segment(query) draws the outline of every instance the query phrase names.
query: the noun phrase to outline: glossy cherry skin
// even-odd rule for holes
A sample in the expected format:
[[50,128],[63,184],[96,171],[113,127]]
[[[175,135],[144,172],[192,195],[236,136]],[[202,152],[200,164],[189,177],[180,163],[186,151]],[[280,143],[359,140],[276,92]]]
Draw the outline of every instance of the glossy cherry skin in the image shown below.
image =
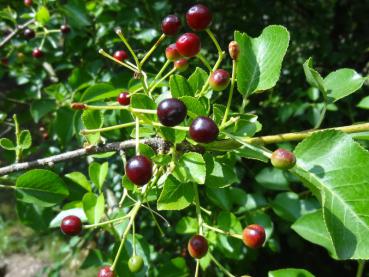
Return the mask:
[[115,275],[113,271],[112,272],[110,266],[106,266],[101,268],[100,267],[97,277],[114,277]]
[[189,240],[188,245],[188,251],[190,255],[194,258],[199,259],[203,257],[207,254],[208,248],[208,244],[207,239],[200,235],[195,235]]
[[168,15],[163,19],[161,27],[162,31],[165,35],[172,36],[177,34],[181,26],[181,23],[179,18],[175,15]]
[[183,58],[180,59],[174,62],[174,66],[179,72],[183,72],[187,70],[189,66],[189,63],[187,59]]
[[218,127],[215,122],[211,119],[207,117],[200,116],[193,120],[193,121],[190,126],[189,133],[191,138],[197,142],[204,143],[208,143],[214,141],[217,137],[219,133],[219,131]]
[[65,24],[64,24],[60,26],[60,31],[64,34],[68,34],[71,30],[69,26]]
[[187,108],[184,103],[180,100],[173,98],[168,98],[160,102],[157,108],[157,115],[160,122],[165,126],[172,127],[177,125],[181,123],[185,118],[187,114]]
[[272,165],[276,168],[283,169],[289,169],[293,167],[296,163],[296,159],[295,155],[291,152],[285,149],[279,148],[272,153],[271,160]]
[[188,57],[193,57],[197,55],[200,52],[201,48],[201,43],[200,39],[196,34],[192,33],[185,33],[178,38],[176,42],[177,49],[179,53],[183,56]]
[[181,58],[181,54],[179,53],[175,43],[173,43],[168,46],[165,51],[166,58],[171,61],[175,61]]
[[24,37],[28,40],[29,40],[35,37],[35,31],[31,29],[27,28],[26,28],[23,33]]
[[30,7],[33,3],[33,1],[31,0],[24,0],[24,4],[26,7]]
[[192,6],[188,11],[186,15],[186,19],[188,26],[192,29],[196,31],[200,31],[204,30],[210,26],[212,19],[212,14],[209,9],[205,6],[201,4],[197,4],[197,5]]
[[248,226],[243,230],[243,241],[245,245],[249,247],[254,249],[262,247],[265,241],[266,236],[265,231],[265,229],[261,226],[257,224],[253,224]]
[[79,217],[72,215],[71,215],[63,218],[63,219],[60,226],[62,232],[67,235],[71,236],[75,236],[80,234],[82,230],[82,223]]
[[216,91],[222,91],[226,89],[230,82],[230,76],[228,72],[222,69],[216,69],[211,75],[209,80],[209,84],[212,89]]
[[122,61],[128,58],[128,57],[127,53],[123,50],[117,50],[119,51],[115,51],[114,55],[112,56],[116,59],[120,61]]
[[41,49],[37,48],[35,48],[32,53],[32,56],[35,58],[41,58],[43,55],[43,51]]
[[146,157],[141,155],[137,155],[137,156],[132,157],[127,163],[125,168],[128,179],[135,184],[139,186],[142,186],[149,182],[152,177],[152,165],[153,167],[151,160]]
[[136,255],[131,257],[128,262],[128,267],[131,272],[134,273],[138,272],[143,268],[144,262],[142,257]]
[[128,92],[123,92],[118,95],[117,100],[120,105],[126,106],[130,104],[130,97]]

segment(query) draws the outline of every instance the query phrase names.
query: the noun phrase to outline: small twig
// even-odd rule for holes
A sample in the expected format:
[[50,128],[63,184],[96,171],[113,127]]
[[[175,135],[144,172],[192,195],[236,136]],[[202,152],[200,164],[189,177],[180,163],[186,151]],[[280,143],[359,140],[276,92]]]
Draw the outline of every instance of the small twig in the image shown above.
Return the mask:
[[2,47],[9,41],[20,31],[27,27],[29,25],[35,22],[35,19],[32,19],[21,25],[16,26],[16,28],[0,42],[0,48]]

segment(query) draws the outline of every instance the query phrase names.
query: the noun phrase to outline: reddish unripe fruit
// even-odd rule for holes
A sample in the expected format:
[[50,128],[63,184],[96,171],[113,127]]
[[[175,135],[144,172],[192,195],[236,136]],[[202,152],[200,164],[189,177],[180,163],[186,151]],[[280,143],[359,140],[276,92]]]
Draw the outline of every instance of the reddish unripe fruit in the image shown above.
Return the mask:
[[43,51],[41,49],[37,48],[35,48],[32,53],[32,56],[35,58],[41,58],[43,55]]
[[35,33],[34,30],[27,28],[26,28],[23,33],[24,37],[28,40],[29,40],[35,37]]
[[65,24],[64,24],[60,26],[60,31],[64,34],[68,34],[71,30],[69,26]]
[[166,58],[171,61],[175,61],[181,58],[181,54],[178,51],[175,43],[173,43],[168,46],[165,51]]
[[253,224],[248,226],[243,230],[243,241],[245,245],[251,248],[260,248],[263,244],[265,241],[266,236],[265,233],[265,229],[261,226],[257,224]]
[[117,100],[118,101],[120,105],[122,105],[126,106],[130,104],[130,97],[128,92],[123,92],[118,95]]
[[174,98],[170,98],[164,100],[159,103],[157,110],[157,115],[160,122],[165,126],[172,127],[177,125],[181,123],[185,118],[187,114],[187,108],[184,103],[180,100]]
[[67,235],[72,236],[78,235],[81,233],[82,229],[82,223],[79,217],[71,215],[63,218],[63,219],[60,226],[62,232]]
[[9,61],[7,57],[5,57],[1,59],[1,63],[3,66],[7,66],[9,62]]
[[207,239],[200,235],[195,235],[189,240],[188,245],[188,251],[190,255],[194,258],[199,259],[205,256],[208,250],[208,244]]
[[226,89],[230,82],[230,76],[228,72],[222,69],[217,69],[219,70],[215,70],[211,75],[209,80],[209,84],[212,89],[216,91],[222,91]]
[[177,49],[179,53],[183,56],[188,57],[192,57],[197,55],[200,51],[201,47],[201,43],[200,39],[196,34],[192,33],[185,33],[178,38],[176,42]]
[[281,169],[289,169],[293,167],[296,163],[296,159],[295,155],[291,152],[285,149],[279,148],[272,153],[271,160],[272,165],[276,168]]
[[115,275],[113,271],[111,270],[110,266],[107,266],[100,268],[98,274],[98,276],[96,277],[114,277]]
[[231,41],[229,44],[228,51],[229,49],[229,54],[231,58],[231,59],[236,60],[237,60],[239,56],[240,50],[239,44],[235,41]]
[[196,31],[201,31],[207,29],[210,24],[212,20],[212,14],[209,9],[205,6],[201,4],[197,4],[189,9],[186,15],[186,19],[188,26],[192,29]]
[[128,58],[128,57],[127,53],[123,50],[119,50],[115,52],[113,56],[116,59],[120,61],[122,61]]
[[142,186],[149,182],[152,177],[152,164],[151,160],[144,156],[140,155],[131,158],[127,163],[125,169],[128,179],[135,184],[139,186]]
[[169,15],[163,19],[161,27],[162,29],[162,31],[165,35],[172,36],[177,34],[181,26],[181,23],[179,18],[175,15]]
[[31,0],[24,0],[24,4],[26,7],[30,7],[33,3],[33,1]]
[[201,117],[198,117],[191,123],[189,131],[190,137],[197,142],[204,143],[209,143],[215,140],[219,134],[219,130],[215,122],[211,119],[207,117],[199,116]]
[[179,72],[183,72],[187,70],[189,66],[189,63],[187,59],[183,58],[180,59],[174,62],[174,66]]

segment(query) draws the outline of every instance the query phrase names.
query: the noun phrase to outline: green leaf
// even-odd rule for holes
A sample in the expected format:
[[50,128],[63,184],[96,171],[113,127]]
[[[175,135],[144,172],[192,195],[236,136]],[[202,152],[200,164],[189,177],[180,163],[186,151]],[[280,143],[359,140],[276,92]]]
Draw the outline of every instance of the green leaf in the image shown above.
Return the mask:
[[303,67],[307,82],[312,86],[318,88],[326,97],[326,89],[324,83],[324,81],[320,74],[313,68],[313,62],[312,58],[308,58],[303,65]]
[[268,163],[269,161],[270,160],[259,152],[253,150],[245,146],[238,148],[235,150],[233,151],[239,156],[248,159],[252,159],[261,161],[265,163]]
[[116,97],[122,89],[114,89],[114,88],[111,84],[105,83],[98,83],[88,88],[83,94],[81,98],[81,102],[87,103],[99,100],[103,100],[107,98]]
[[165,140],[167,140],[175,144],[181,143],[186,137],[187,135],[187,131],[175,129],[168,127],[161,127],[160,130]]
[[283,59],[286,53],[289,43],[289,33],[285,27],[277,25],[272,25],[265,28],[260,36],[256,38],[253,38],[244,33],[237,31],[235,33],[235,40],[240,44],[240,53],[237,65],[237,80],[238,90],[244,95],[249,95],[254,92],[267,90],[274,87],[279,78]]
[[189,83],[183,76],[179,75],[172,75],[170,78],[169,85],[172,97],[174,98],[178,98],[182,96],[194,96],[194,93]]
[[173,176],[177,178],[181,182],[194,182],[198,184],[204,184],[206,175],[206,167],[204,159],[202,155],[198,153],[190,152],[182,155],[178,160],[175,168],[173,172]]
[[216,159],[210,154],[205,154],[204,156],[206,163],[206,178],[205,185],[209,187],[220,188],[228,186],[239,181],[234,169],[231,165],[226,164],[226,163]]
[[54,125],[55,130],[58,137],[63,145],[67,145],[71,138],[72,138],[74,131],[73,124],[70,123],[73,122],[73,117],[75,112],[71,110],[68,108],[60,108],[59,110],[58,108],[56,119]]
[[[154,101],[148,96],[144,94],[138,94],[138,93],[131,96],[131,100],[130,104],[132,108],[147,109],[156,110],[156,105]],[[140,116],[146,118],[150,120],[154,120],[156,116],[152,114],[140,114]]]
[[23,224],[39,232],[43,231],[47,231],[49,223],[53,216],[53,212],[51,208],[47,208],[22,202],[17,200],[16,207],[17,214],[22,224]]
[[329,233],[326,226],[324,221],[323,216],[322,210],[318,210],[314,212],[306,214],[299,218],[291,227],[292,229],[305,239],[313,243],[321,246],[327,249],[330,254],[333,258],[337,259],[337,257],[335,249]]
[[185,259],[181,257],[177,257],[177,258],[172,259],[163,264],[158,267],[158,274],[159,276],[172,277],[187,277],[189,276],[188,267]]
[[225,132],[229,133],[236,136],[245,137],[251,137],[255,135],[255,133],[261,130],[261,125],[257,120],[258,117],[256,115],[248,114],[237,115],[240,117],[236,122],[225,129]]
[[197,218],[189,217],[182,217],[177,224],[175,228],[176,233],[181,234],[193,234],[198,232],[198,227]]
[[367,166],[369,163],[369,153],[353,140],[349,135],[336,131],[331,130],[319,132],[306,139],[298,145],[295,151],[297,162],[293,172],[299,176],[307,187],[309,187],[320,200],[323,210],[323,215],[328,231],[333,242],[337,255],[339,259],[369,259],[369,248],[365,246],[369,244],[369,215],[367,207],[369,206],[369,173]]
[[324,84],[327,91],[328,97],[332,99],[334,102],[347,96],[353,93],[361,88],[367,78],[363,77],[354,70],[352,69],[344,68],[336,71],[332,72],[324,78]]
[[1,138],[0,141],[0,147],[1,147],[6,150],[15,150],[16,148],[16,147],[12,141],[10,139],[6,138]]
[[268,277],[314,277],[314,275],[304,269],[288,268],[286,269],[282,269],[271,271],[268,272]]
[[187,207],[192,203],[194,195],[193,184],[189,183],[178,182],[174,177],[170,176],[166,179],[164,184],[163,189],[157,202],[158,210],[179,210],[183,209]]
[[289,183],[286,176],[284,171],[282,170],[271,167],[265,167],[255,176],[255,180],[262,186],[267,189],[274,190],[288,190],[289,188],[288,183],[289,185]]
[[69,179],[75,183],[79,185],[86,190],[91,192],[91,185],[87,179],[85,175],[80,172],[71,172],[73,173],[66,174],[65,177]]
[[42,169],[34,169],[36,170],[31,170],[25,173],[18,178],[16,182],[16,194],[17,200],[45,207],[49,207],[59,203],[65,199],[69,194],[68,190],[65,185],[62,179],[56,174],[51,171],[46,170]]
[[201,90],[206,81],[208,77],[208,73],[201,68],[197,67],[196,68],[195,70],[188,79],[188,83],[189,83],[192,89],[192,91],[196,93],[197,91]]
[[35,17],[36,19],[41,25],[45,25],[50,19],[50,15],[48,10],[45,6],[41,6],[38,10]]
[[19,147],[23,149],[29,149],[31,147],[32,143],[32,138],[29,130],[22,130],[19,135]]
[[104,213],[105,203],[104,195],[102,194],[101,193],[98,197],[93,193],[90,192],[85,194],[82,201],[83,203],[83,209],[86,215],[88,220],[91,224],[95,224],[100,222],[100,220]]
[[222,189],[206,187],[206,194],[209,199],[216,205],[222,209],[225,210],[230,211],[232,207],[232,196],[230,190],[227,188],[222,188]]
[[59,7],[62,12],[66,15],[68,24],[70,24],[73,28],[82,29],[91,24],[91,22],[88,16],[88,12],[86,9],[86,4],[80,1],[76,0],[69,0],[67,4],[61,5]]
[[365,96],[367,97],[362,98],[358,105],[356,106],[363,109],[369,109],[369,96]]
[[183,101],[187,108],[187,112],[188,116],[194,119],[195,118],[199,116],[207,116],[207,110],[203,102],[199,101],[197,98],[189,96],[183,96],[179,98],[182,102]]
[[90,178],[95,185],[96,185],[101,192],[102,188],[102,187],[106,179],[108,172],[108,166],[109,168],[108,162],[106,162],[100,165],[100,164],[96,162],[92,162],[89,166],[89,174]]
[[84,125],[87,129],[96,129],[102,127],[103,123],[103,115],[101,111],[97,110],[85,110],[84,112],[83,110],[82,116],[81,118]]
[[54,100],[51,100],[43,99],[41,100],[36,100],[31,103],[30,112],[35,123],[38,123],[43,116],[44,116],[55,109],[56,108],[56,104]]

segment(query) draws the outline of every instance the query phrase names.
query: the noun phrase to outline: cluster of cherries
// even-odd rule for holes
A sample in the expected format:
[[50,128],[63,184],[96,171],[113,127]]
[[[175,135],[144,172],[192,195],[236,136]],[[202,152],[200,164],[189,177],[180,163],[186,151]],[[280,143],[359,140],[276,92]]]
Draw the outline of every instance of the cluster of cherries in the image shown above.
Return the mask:
[[[166,50],[166,54],[167,60],[174,61],[174,65],[179,71],[188,66],[188,58],[196,56],[199,52],[201,48],[201,43],[199,37],[194,33],[185,33],[178,38],[175,44],[169,45]],[[187,107],[181,100],[173,98],[169,98],[160,102],[157,108],[157,115],[160,122],[163,126],[172,127],[179,125],[184,121],[187,115]],[[153,165],[150,159],[142,155],[137,155],[128,160],[125,169],[126,174],[130,181],[138,186],[142,186],[146,184],[151,180],[153,173]],[[191,124],[189,130],[189,135],[195,142],[202,143],[209,143],[215,141],[219,133],[218,127],[214,121],[208,117],[201,116],[194,119]],[[212,14],[206,6],[199,4],[190,8],[186,15],[187,24],[195,31],[201,31],[207,29],[212,20]],[[254,249],[262,247],[266,238],[265,229],[261,226],[257,224],[251,224],[244,229],[242,235],[242,240],[246,246]],[[294,154],[287,150],[283,149],[277,149],[271,156],[271,161],[274,167],[281,169],[290,169],[295,165],[296,161]],[[199,259],[205,256],[208,251],[208,243],[205,237],[201,235],[194,235],[189,241],[187,247],[189,253],[194,259]],[[211,74],[209,84],[213,90],[219,91],[223,90],[229,85],[230,79],[229,73],[222,69],[218,69]],[[69,235],[77,235],[81,233],[82,229],[82,221],[76,216],[71,215],[64,218],[61,223],[61,229],[64,234]],[[174,15],[169,15],[162,21],[162,30],[164,34],[173,36],[178,33],[181,24],[179,18]],[[143,266],[143,259],[139,256],[132,256],[129,260],[128,264],[129,268],[132,272],[137,272],[141,270]],[[120,105],[130,105],[130,97],[128,92],[121,92],[118,97],[117,100]],[[239,51],[239,47],[236,42],[231,42],[229,46],[230,57],[236,61]],[[99,270],[98,277],[113,277],[114,273],[108,265]],[[114,58],[120,61],[127,59],[129,55],[123,50],[119,50],[114,53]],[[83,108],[83,103],[82,106],[77,108]]]

